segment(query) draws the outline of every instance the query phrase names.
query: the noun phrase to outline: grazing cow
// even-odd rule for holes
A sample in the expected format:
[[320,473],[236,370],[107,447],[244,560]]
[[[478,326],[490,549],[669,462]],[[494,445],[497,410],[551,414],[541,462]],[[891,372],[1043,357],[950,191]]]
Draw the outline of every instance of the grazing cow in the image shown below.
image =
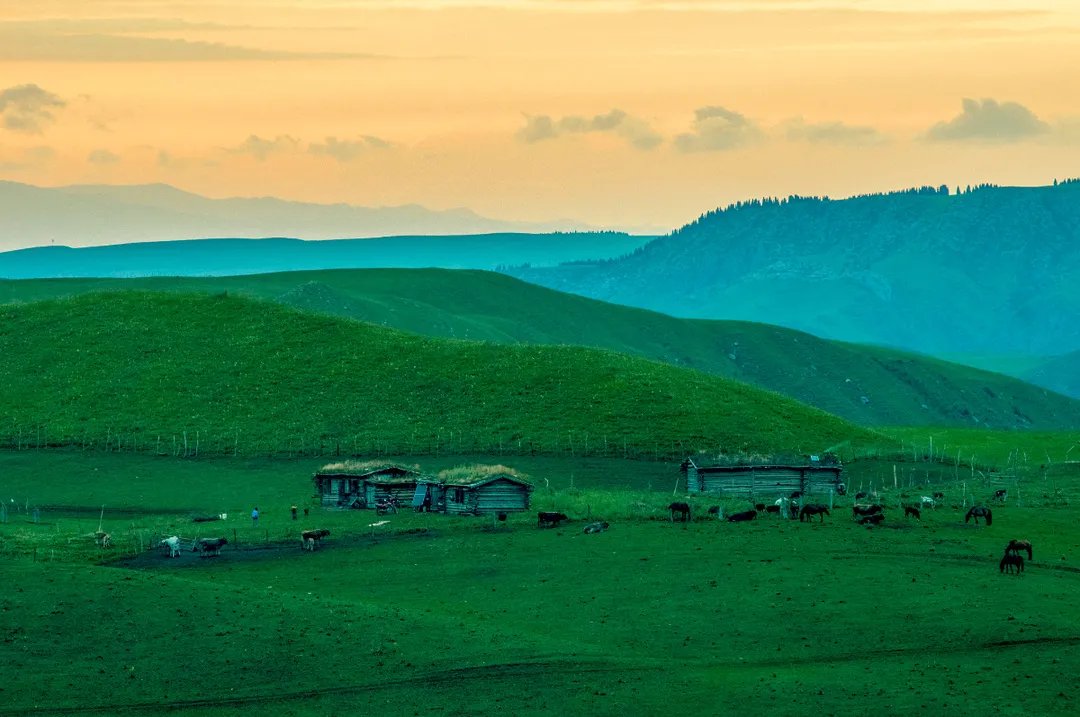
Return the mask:
[[609,527],[609,523],[604,521],[599,521],[588,524],[584,527],[583,532],[586,534],[594,534],[606,531]]
[[1006,554],[1012,553],[1018,555],[1022,551],[1026,551],[1028,554],[1028,560],[1033,560],[1033,550],[1031,542],[1028,540],[1020,540],[1012,539],[1007,545],[1005,549]]
[[169,558],[179,557],[181,552],[180,545],[180,540],[178,536],[172,536],[161,541],[158,544],[169,549]]
[[766,509],[766,505],[763,503],[756,503],[754,506],[755,511],[759,512],[764,512]]
[[781,512],[781,505],[771,505],[766,506],[765,513],[778,514]]
[[909,517],[913,517],[916,519],[921,521],[921,513],[919,507],[909,506],[904,507],[905,514],[905,518]]
[[883,513],[884,509],[884,506],[877,504],[870,505],[858,504],[852,505],[852,511],[853,519],[857,519],[860,517]]
[[881,512],[862,516],[858,520],[859,525],[880,525],[884,520],[885,515]]
[[828,506],[821,504],[807,504],[801,508],[799,515],[800,523],[808,520],[812,522],[812,518],[814,515],[818,515],[821,523],[825,516],[830,514]]
[[214,557],[220,555],[220,549],[228,542],[226,538],[222,537],[218,538],[203,538],[198,540],[195,547],[198,551],[202,553],[202,557]]
[[1024,571],[1024,559],[1018,554],[1005,554],[1002,558],[999,564],[1000,573],[1012,573],[1014,572],[1018,575]]
[[329,529],[318,529],[316,530],[308,530],[302,532],[302,548],[310,551],[314,551],[322,539],[330,534]]
[[999,489],[995,491],[993,498],[995,500],[1003,503],[1006,501],[1008,493],[1007,489]]
[[727,517],[728,522],[742,522],[754,520],[757,516],[757,511],[752,510],[745,511],[734,513]]
[[929,496],[921,496],[920,502],[922,508],[928,507],[932,509],[936,509],[936,503],[935,499]]
[[965,523],[967,523],[974,518],[975,524],[978,525],[978,519],[981,517],[985,519],[985,524],[988,526],[992,525],[992,511],[988,508],[984,506],[973,506],[967,513],[965,517]]
[[557,527],[558,523],[569,519],[566,515],[560,512],[550,512],[542,511],[538,513],[538,527]]
[[680,521],[685,522],[689,521],[691,518],[691,510],[689,504],[684,502],[672,502],[669,506],[671,521],[674,522],[676,513],[680,514]]
[[943,492],[938,491],[933,493],[932,496],[935,500],[940,500],[944,499],[945,495]]

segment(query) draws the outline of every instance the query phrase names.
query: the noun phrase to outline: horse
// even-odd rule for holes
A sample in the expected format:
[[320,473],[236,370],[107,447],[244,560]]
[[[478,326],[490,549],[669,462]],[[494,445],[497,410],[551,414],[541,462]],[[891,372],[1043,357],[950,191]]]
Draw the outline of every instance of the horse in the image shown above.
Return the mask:
[[1033,550],[1031,542],[1028,540],[1020,540],[1012,539],[1007,545],[1005,549],[1006,554],[1012,553],[1018,555],[1022,551],[1026,551],[1028,554],[1028,560],[1033,560]]
[[879,525],[883,522],[885,517],[881,512],[859,517],[858,522],[861,525]]
[[806,520],[810,520],[812,523],[812,517],[817,514],[822,523],[825,515],[831,515],[828,507],[822,504],[807,504],[800,509],[799,516],[800,522],[804,522]]
[[304,530],[301,535],[302,541],[302,548],[309,551],[314,551],[318,545],[320,540],[331,533],[328,529]]
[[919,507],[909,506],[904,507],[905,514],[905,518],[909,517],[913,517],[916,519],[921,521],[921,513]]
[[733,513],[727,517],[727,522],[742,522],[754,520],[757,516],[757,513],[754,509],[741,512]]
[[973,517],[977,526],[979,517],[985,518],[985,524],[988,526],[992,525],[992,511],[988,508],[984,506],[973,506],[967,513],[965,517],[965,523],[968,523]]
[[195,547],[198,551],[203,553],[202,557],[211,557],[218,556],[222,547],[229,542],[223,537],[218,538],[203,538],[197,541]]
[[883,513],[884,509],[884,506],[877,504],[868,505],[858,504],[852,505],[852,511],[853,519],[857,519],[861,517],[866,516]]
[[936,503],[935,499],[929,496],[923,495],[920,500],[921,507],[929,507],[932,509],[936,509]]
[[691,517],[691,510],[689,504],[685,502],[673,502],[668,506],[670,513],[671,521],[674,522],[676,513],[680,514],[680,521],[685,522],[689,521]]
[[1017,576],[1024,571],[1024,559],[1018,554],[1005,554],[1002,558],[999,564],[1000,573],[1013,573],[1015,568]]
[[568,517],[564,514],[560,512],[552,512],[542,511],[538,513],[538,527],[550,526],[551,527],[557,527],[560,521],[568,520]]
[[180,540],[178,536],[172,536],[161,541],[158,544],[169,549],[169,558],[179,557],[181,552],[180,545]]
[[993,499],[1002,503],[1006,501],[1008,493],[1008,489],[997,489],[994,494]]

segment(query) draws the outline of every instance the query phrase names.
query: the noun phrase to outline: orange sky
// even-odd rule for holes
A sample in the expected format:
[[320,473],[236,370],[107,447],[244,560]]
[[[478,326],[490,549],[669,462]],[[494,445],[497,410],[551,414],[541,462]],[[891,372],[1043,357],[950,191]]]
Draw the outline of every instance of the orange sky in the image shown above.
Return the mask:
[[0,5],[0,178],[37,184],[165,182],[209,196],[272,195],[310,201],[380,205],[418,203],[434,208],[466,206],[490,217],[533,220],[569,217],[600,225],[671,228],[716,205],[753,196],[797,193],[842,195],[922,184],[1039,184],[1080,172],[1080,5],[1070,0],[1040,2],[835,0],[520,0],[515,2],[311,0],[40,0]]

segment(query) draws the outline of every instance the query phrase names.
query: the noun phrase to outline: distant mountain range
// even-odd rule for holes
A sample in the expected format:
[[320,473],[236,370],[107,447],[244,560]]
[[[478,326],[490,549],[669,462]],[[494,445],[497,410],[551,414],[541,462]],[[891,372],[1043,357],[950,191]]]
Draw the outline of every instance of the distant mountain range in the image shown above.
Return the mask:
[[306,239],[353,238],[398,235],[443,235],[505,232],[524,233],[596,230],[579,221],[565,219],[543,222],[514,222],[486,218],[467,209],[433,210],[417,205],[375,208],[342,204],[313,204],[270,198],[211,199],[161,184],[121,186],[87,185],[48,188],[0,180],[0,250],[52,244],[78,246],[217,237],[288,237]]
[[612,302],[652,309],[680,317],[742,319],[797,328],[820,336],[953,355],[1054,356],[1080,348],[1080,180],[1049,186],[1028,188],[982,187],[956,194],[933,188],[839,200],[815,198],[751,201],[715,211],[621,259],[552,268],[527,267],[510,272],[527,281]]

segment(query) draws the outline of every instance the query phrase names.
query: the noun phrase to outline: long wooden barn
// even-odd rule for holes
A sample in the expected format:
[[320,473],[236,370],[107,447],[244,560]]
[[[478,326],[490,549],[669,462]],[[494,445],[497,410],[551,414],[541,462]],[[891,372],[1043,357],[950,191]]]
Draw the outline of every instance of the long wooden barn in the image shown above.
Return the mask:
[[523,476],[512,469],[504,466],[471,466],[451,469],[441,472],[438,477],[442,509],[448,514],[467,515],[518,512],[528,510],[533,486]]
[[761,498],[785,497],[796,491],[808,494],[826,494],[831,490],[841,495],[845,492],[841,478],[842,466],[838,463],[823,463],[819,461],[810,461],[802,465],[778,464],[734,465],[697,463],[698,459],[689,458],[683,464],[686,474],[688,492],[714,494],[726,497]]
[[313,475],[313,480],[317,496],[323,506],[335,506],[361,508],[374,507],[377,500],[392,496],[397,498],[402,505],[408,505],[421,478],[419,467],[368,461],[347,461],[327,465]]

